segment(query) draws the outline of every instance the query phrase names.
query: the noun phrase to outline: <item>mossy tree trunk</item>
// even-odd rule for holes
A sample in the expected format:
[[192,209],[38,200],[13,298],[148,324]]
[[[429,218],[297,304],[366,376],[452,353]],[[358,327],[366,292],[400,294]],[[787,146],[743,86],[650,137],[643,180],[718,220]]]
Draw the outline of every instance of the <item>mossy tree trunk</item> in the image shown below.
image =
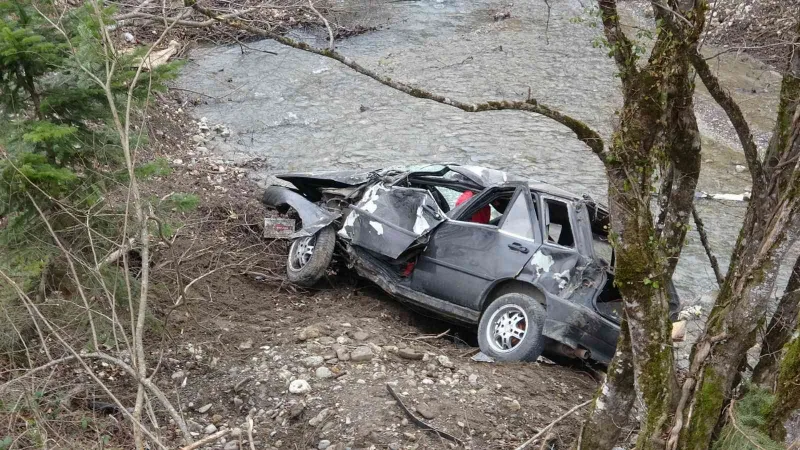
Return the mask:
[[[788,345],[780,366],[780,372],[777,378],[776,397],[772,407],[768,415],[765,428],[772,439],[778,442],[783,442],[786,437],[786,430],[784,426],[792,412],[800,408],[800,393],[797,388],[800,384],[800,340],[796,336]],[[800,330],[796,330],[797,335]]]
[[[746,212],[744,222],[735,247],[727,275],[710,316],[705,332],[693,348],[691,366],[697,370],[688,376],[697,384],[687,391],[690,400],[685,411],[678,410],[677,415],[686,414],[688,420],[682,429],[679,449],[705,449],[709,447],[727,401],[731,396],[739,375],[740,365],[748,350],[754,345],[757,330],[763,323],[769,298],[772,293],[781,262],[800,231],[800,220],[797,216],[800,200],[796,190],[800,185],[800,110],[797,105],[800,70],[800,51],[791,53],[790,66],[784,76],[777,122],[772,141],[764,159],[760,159],[741,111],[711,73],[708,66],[696,50],[689,54],[697,71],[709,91],[728,114],[742,141],[753,182],[753,196]],[[796,29],[800,33],[800,21]]]
[[[663,437],[671,424],[670,417],[676,390],[672,355],[668,296],[665,289],[674,271],[688,227],[700,165],[700,139],[693,107],[694,86],[689,76],[689,63],[684,51],[697,36],[695,29],[680,29],[679,37],[667,29],[658,30],[657,40],[647,64],[640,69],[630,63],[629,42],[619,30],[614,2],[600,1],[605,33],[612,48],[623,83],[623,107],[605,164],[609,182],[609,207],[616,254],[615,280],[624,300],[626,324],[622,327],[616,355],[581,434],[579,444],[582,449],[612,448],[618,441],[635,399],[640,399],[640,430],[637,449],[665,448]],[[660,166],[663,170],[659,205],[662,210],[655,224],[650,199],[654,175]],[[654,5],[655,16],[660,19],[665,16],[662,6]]]
[[774,388],[780,366],[784,346],[788,343],[797,324],[798,306],[800,299],[800,256],[796,261],[789,279],[787,286],[767,327],[765,335],[762,341],[759,359],[753,371],[752,380],[755,383],[770,389]]

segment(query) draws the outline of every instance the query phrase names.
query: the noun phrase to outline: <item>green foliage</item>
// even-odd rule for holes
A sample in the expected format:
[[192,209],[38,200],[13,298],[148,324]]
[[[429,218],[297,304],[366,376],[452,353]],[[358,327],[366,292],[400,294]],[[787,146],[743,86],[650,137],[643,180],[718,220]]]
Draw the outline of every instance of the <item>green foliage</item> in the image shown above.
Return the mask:
[[[49,20],[45,15],[55,12],[50,4],[36,0],[0,0],[0,104],[0,110],[9,120],[0,122],[0,145],[7,150],[7,156],[0,163],[0,215],[32,219],[29,195],[41,205],[48,205],[53,198],[72,206],[89,207],[116,177],[108,176],[120,171],[122,161],[120,138],[112,125],[113,115],[108,96],[98,81],[109,80],[112,99],[119,115],[124,114],[129,88],[136,72],[136,62],[147,49],[143,47],[132,53],[119,52],[104,44],[100,30],[112,23],[113,10],[102,6],[99,19],[91,3],[68,11]],[[143,73],[132,94],[134,117],[151,90],[163,90],[165,81],[174,78],[178,67],[174,64],[168,64]],[[155,166],[140,168],[144,176],[166,174],[166,163],[158,162]],[[28,221],[17,219],[16,224],[28,226]],[[59,22],[60,30],[54,27],[50,20]],[[141,142],[135,141],[130,144],[134,149]]]
[[199,204],[200,200],[198,196],[194,194],[178,193],[174,193],[167,198],[164,203],[164,207],[172,208],[180,212],[187,212],[196,209]]
[[13,442],[13,439],[9,436],[7,436],[2,439],[0,439],[0,450],[8,450]]
[[721,431],[720,436],[713,446],[713,450],[780,450],[786,447],[773,441],[761,430],[766,423],[766,418],[774,401],[774,397],[768,390],[749,384],[747,393],[743,398],[735,402],[735,408],[733,415],[735,422],[730,420]]

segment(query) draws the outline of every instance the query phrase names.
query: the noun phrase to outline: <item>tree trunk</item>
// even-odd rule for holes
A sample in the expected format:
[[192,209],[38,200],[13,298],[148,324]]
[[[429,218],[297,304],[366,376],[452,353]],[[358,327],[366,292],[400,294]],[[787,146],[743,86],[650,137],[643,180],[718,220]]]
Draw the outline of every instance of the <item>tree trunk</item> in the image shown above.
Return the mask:
[[618,342],[615,356],[607,371],[606,378],[596,395],[595,401],[590,412],[591,419],[584,422],[577,444],[577,450],[611,449],[618,443],[623,431],[629,420],[629,415],[636,396],[634,388],[633,365],[630,337],[627,320],[623,319],[620,328],[620,337]]
[[797,258],[784,293],[780,300],[776,310],[767,328],[766,333],[762,342],[759,360],[753,371],[752,381],[757,384],[772,389],[775,383],[780,366],[781,355],[784,347],[789,341],[793,331],[797,325],[798,305],[800,301],[800,257]]
[[[800,174],[800,109],[796,108],[800,69],[800,52],[791,52],[789,68],[784,76],[776,126],[773,138],[763,163],[759,160],[746,123],[738,107],[724,90],[694,49],[690,55],[692,62],[710,93],[727,112],[742,141],[753,180],[753,198],[749,204],[731,260],[727,276],[710,315],[705,333],[696,343],[691,356],[692,366],[699,368],[697,373],[690,373],[689,377],[696,377],[696,386],[691,390],[687,421],[681,433],[680,449],[706,450],[710,445],[726,402],[731,396],[739,377],[740,364],[749,349],[754,345],[757,330],[763,323],[767,304],[774,288],[775,280],[782,260],[800,232],[800,221],[797,216],[800,204],[797,192]],[[800,33],[800,21],[796,29]]]
[[775,401],[767,417],[766,430],[772,439],[778,442],[784,442],[786,435],[785,424],[792,412],[800,408],[800,393],[797,388],[800,384],[800,339],[795,338],[788,344],[786,354],[781,362],[780,373],[778,377]]

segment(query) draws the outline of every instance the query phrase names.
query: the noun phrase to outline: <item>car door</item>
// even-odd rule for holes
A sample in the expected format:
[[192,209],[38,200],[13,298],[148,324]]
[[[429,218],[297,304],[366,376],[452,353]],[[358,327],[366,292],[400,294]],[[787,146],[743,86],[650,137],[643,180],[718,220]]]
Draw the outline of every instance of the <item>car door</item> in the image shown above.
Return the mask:
[[407,249],[418,242],[433,229],[446,219],[445,213],[441,210],[429,191],[422,189],[388,185],[378,183],[369,187],[360,201],[352,206],[339,233],[353,244],[390,258],[396,259]]
[[[541,240],[537,216],[532,195],[528,187],[524,186],[516,189],[498,225],[482,224],[454,219],[445,221],[431,234],[429,243],[419,259],[412,275],[412,289],[468,308],[478,310],[483,293],[497,280],[515,277],[539,247]],[[496,198],[490,193],[474,197],[471,202],[485,202],[487,206]],[[463,216],[471,217],[476,208],[465,208]]]

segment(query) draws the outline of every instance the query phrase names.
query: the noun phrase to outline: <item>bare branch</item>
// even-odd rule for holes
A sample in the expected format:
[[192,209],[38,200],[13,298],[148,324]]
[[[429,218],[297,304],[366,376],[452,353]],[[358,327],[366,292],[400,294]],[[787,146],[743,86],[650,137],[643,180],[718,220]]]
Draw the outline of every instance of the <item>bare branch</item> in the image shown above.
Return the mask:
[[700,235],[701,242],[704,248],[715,275],[717,282],[720,287],[723,285],[724,279],[723,275],[721,273],[717,259],[713,253],[703,222],[698,213],[695,206],[692,204],[692,213],[697,229],[698,234]]
[[558,122],[570,129],[573,133],[604,161],[607,157],[603,141],[599,134],[581,121],[540,103],[534,99],[523,101],[498,100],[475,104],[466,103],[392,80],[362,66],[353,60],[330,49],[318,49],[273,32],[251,26],[238,20],[217,15],[209,9],[201,6],[194,0],[185,0],[185,4],[205,15],[235,28],[276,41],[290,47],[336,60],[355,71],[389,87],[414,97],[433,101],[460,109],[466,112],[474,112],[508,110],[526,111],[542,115]]
[[322,20],[328,32],[329,36],[329,50],[333,51],[335,47],[334,44],[334,34],[332,29],[328,21],[315,7],[312,0],[308,0],[309,6],[312,11]]
[[720,105],[727,115],[737,134],[744,151],[746,161],[752,180],[754,195],[766,185],[764,170],[758,154],[758,150],[748,123],[739,106],[732,97],[720,84],[718,79],[713,73],[707,62],[699,52],[696,43],[690,47],[688,52],[690,61],[714,100]]

